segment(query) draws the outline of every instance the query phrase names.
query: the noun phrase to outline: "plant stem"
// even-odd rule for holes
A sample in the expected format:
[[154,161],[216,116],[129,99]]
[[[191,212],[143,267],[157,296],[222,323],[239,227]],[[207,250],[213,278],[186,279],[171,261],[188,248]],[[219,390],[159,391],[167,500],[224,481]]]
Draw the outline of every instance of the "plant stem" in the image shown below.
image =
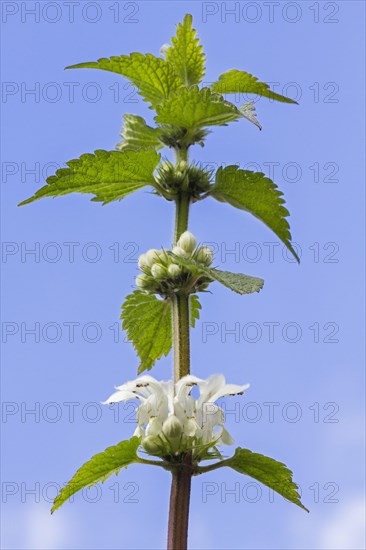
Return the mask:
[[191,471],[190,467],[191,461],[191,456],[188,452],[184,458],[184,463],[178,466],[172,475],[172,479],[170,501],[170,508],[168,530],[168,542],[167,546],[168,550],[187,550],[188,526],[189,511],[191,480]]
[[188,194],[184,192],[181,192],[175,201],[176,203],[176,215],[175,220],[174,241],[174,245],[176,244],[181,234],[187,230],[188,224],[189,211],[190,203],[190,198]]
[[[186,550],[187,546],[190,494],[192,473],[191,469],[192,459],[191,453],[186,453],[182,458],[182,463],[177,465],[172,472],[172,479],[170,500],[167,550]],[[172,322],[174,358],[174,383],[190,373],[190,330],[189,307],[189,295],[177,293],[172,299]],[[189,213],[190,197],[186,191],[182,190],[176,200],[176,210],[174,240],[175,245],[181,234],[187,230]],[[177,161],[188,160],[188,149],[180,149],[176,151]]]
[[174,383],[178,382],[179,379],[189,374],[190,372],[190,332],[189,319],[189,296],[177,294],[172,299],[172,311],[173,333],[174,370]]

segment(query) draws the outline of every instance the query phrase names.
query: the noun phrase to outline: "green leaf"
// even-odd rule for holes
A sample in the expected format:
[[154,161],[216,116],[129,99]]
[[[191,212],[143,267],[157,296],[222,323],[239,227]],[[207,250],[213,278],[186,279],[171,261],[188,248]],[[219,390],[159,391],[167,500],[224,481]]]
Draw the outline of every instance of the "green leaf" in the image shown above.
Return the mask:
[[237,166],[232,165],[225,168],[220,167],[217,171],[216,176],[216,180],[209,193],[213,197],[222,202],[226,202],[237,208],[244,210],[252,214],[266,224],[282,241],[292,253],[299,263],[299,258],[292,246],[290,242],[291,236],[289,225],[286,218],[289,214],[288,210],[283,206],[286,201],[282,198],[283,194],[272,180],[266,177],[263,173],[244,170],[239,169]]
[[[122,306],[122,311],[121,318],[123,322],[121,327],[127,331],[128,340],[132,341],[134,347],[140,358],[139,373],[151,369],[155,362],[163,356],[167,356],[172,348],[172,320],[171,303],[169,299],[163,300],[158,298],[154,295],[146,293],[137,289],[131,294],[127,296]],[[197,319],[199,319],[199,311],[201,307],[198,297],[195,295],[191,295],[190,300],[190,324],[193,328]]]
[[139,373],[151,369],[155,362],[164,355],[168,355],[172,346],[172,335],[171,304],[169,300],[162,300],[151,294],[138,290],[127,296],[125,301],[122,306],[122,311],[121,318],[123,321],[122,328],[126,330],[128,338],[132,343],[140,359]]
[[233,69],[221,74],[218,80],[211,85],[211,89],[215,92],[223,94],[240,93],[250,93],[265,97],[282,102],[289,103],[293,103],[297,104],[297,102],[293,100],[270,90],[268,84],[260,82],[256,77],[246,72]]
[[95,154],[84,154],[78,159],[67,162],[68,168],[60,168],[54,176],[47,177],[47,185],[38,190],[32,197],[20,203],[21,206],[42,198],[59,196],[75,192],[95,194],[93,201],[101,201],[105,204],[115,200],[121,200],[127,195],[145,186],[155,184],[153,173],[160,159],[160,155],[151,148],[137,151],[128,150],[123,152],[115,151],[108,152],[101,150],[95,151]]
[[237,293],[242,295],[260,291],[265,283],[262,279],[238,273],[234,273],[226,271],[222,271],[211,267],[206,267],[202,264],[192,259],[178,257],[174,254],[170,253],[175,260],[173,261],[188,269],[194,274],[203,275],[218,282]]
[[196,30],[192,28],[192,15],[186,14],[182,23],[177,24],[176,36],[171,39],[172,46],[167,49],[166,60],[173,66],[175,71],[179,76],[183,84],[188,87],[193,84],[197,84],[201,82],[205,74],[205,55],[197,37]]
[[196,323],[196,320],[198,320],[200,316],[201,305],[199,301],[199,299],[197,295],[191,295],[190,298],[190,325],[193,329],[194,328]]
[[125,114],[123,128],[121,134],[123,140],[116,147],[120,152],[127,149],[136,150],[143,148],[154,148],[158,150],[165,146],[160,140],[161,131],[159,128],[155,128],[148,126],[143,118],[139,116],[131,114]]
[[286,466],[286,465],[271,458],[239,447],[237,448],[233,457],[224,461],[223,465],[231,467],[238,472],[249,476],[257,480],[275,491],[286,499],[300,507],[306,511],[310,511],[301,503],[297,485],[292,481],[292,472]]
[[164,60],[156,57],[151,54],[143,54],[135,52],[129,56],[125,55],[102,58],[95,62],[87,62],[65,67],[68,69],[91,68],[105,70],[119,74],[130,80],[139,90],[140,95],[144,98],[145,101],[150,102],[153,106],[158,104],[165,98],[182,86],[180,79],[176,74],[172,65]]
[[219,94],[214,94],[207,88],[199,89],[196,85],[189,88],[182,88],[168,98],[156,107],[157,115],[155,119],[158,123],[162,123],[174,125],[190,129],[215,125],[223,125],[243,117],[242,113],[237,109],[235,105],[227,101]]
[[244,274],[236,273],[209,268],[210,273],[213,279],[230,289],[237,293],[241,295],[248,294],[255,292],[259,292],[263,288],[264,280],[260,278],[249,276]]
[[132,437],[131,439],[120,442],[118,445],[109,447],[102,452],[94,456],[80,468],[64,488],[63,487],[55,499],[50,513],[52,513],[74,494],[85,487],[89,487],[99,482],[104,482],[107,478],[113,474],[118,474],[121,468],[126,467],[135,462],[139,462],[139,458],[137,452],[140,442],[140,438],[136,437]]
[[261,130],[262,128],[261,124],[259,122],[256,117],[256,112],[254,104],[254,101],[250,101],[245,103],[240,107],[239,106],[239,110],[243,117],[245,118],[254,124]]

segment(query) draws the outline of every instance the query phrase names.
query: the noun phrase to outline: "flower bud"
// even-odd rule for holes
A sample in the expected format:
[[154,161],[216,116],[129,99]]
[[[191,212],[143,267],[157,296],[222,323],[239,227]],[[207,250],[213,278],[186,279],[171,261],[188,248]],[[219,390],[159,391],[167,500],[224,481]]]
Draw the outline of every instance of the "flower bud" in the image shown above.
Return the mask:
[[145,255],[144,253],[146,265],[151,268],[152,264],[156,262],[161,254],[162,251],[157,249],[150,249]]
[[139,256],[138,261],[138,267],[142,270],[146,269],[149,267],[147,263],[147,255],[145,254],[143,254]]
[[159,264],[153,264],[151,268],[151,275],[155,278],[161,279],[162,278],[166,277],[167,273],[167,271],[165,267]]
[[158,437],[154,436],[148,436],[144,438],[142,442],[142,446],[146,452],[153,455],[157,455],[159,456],[163,454],[162,452],[161,443]]
[[213,260],[213,252],[208,246],[198,247],[195,253],[194,258],[197,262],[204,264],[205,266],[209,266],[212,264]]
[[168,269],[168,273],[171,277],[175,278],[179,276],[181,273],[181,267],[178,265],[173,263],[169,265]]
[[191,418],[193,419],[187,419],[184,425],[184,434],[189,437],[194,437],[199,427],[195,419]]
[[155,417],[150,419],[146,428],[145,432],[147,437],[154,436],[156,436],[160,434],[162,430],[162,425],[159,419]]
[[149,288],[150,284],[150,280],[148,276],[144,274],[141,274],[136,277],[136,286],[137,286],[141,289],[145,289]]
[[172,250],[172,253],[179,257],[184,258],[188,258],[189,256],[189,255],[184,249],[179,246],[174,246]]
[[191,254],[196,246],[197,241],[193,234],[189,231],[185,231],[180,237],[177,243],[177,246],[182,248],[185,251],[190,254]]
[[174,415],[171,415],[164,421],[163,426],[163,432],[167,439],[173,439],[180,438],[183,432],[183,426],[179,419]]

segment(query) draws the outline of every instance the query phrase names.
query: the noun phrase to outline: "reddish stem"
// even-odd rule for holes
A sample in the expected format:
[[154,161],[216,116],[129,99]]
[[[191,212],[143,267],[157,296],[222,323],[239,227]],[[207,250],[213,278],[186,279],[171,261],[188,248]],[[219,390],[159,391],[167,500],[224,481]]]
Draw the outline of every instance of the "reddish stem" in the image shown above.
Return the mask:
[[187,453],[183,460],[182,464],[178,465],[172,474],[172,481],[170,499],[170,505],[168,529],[168,535],[167,550],[187,550],[188,527],[191,481],[191,465],[192,461],[191,454]]

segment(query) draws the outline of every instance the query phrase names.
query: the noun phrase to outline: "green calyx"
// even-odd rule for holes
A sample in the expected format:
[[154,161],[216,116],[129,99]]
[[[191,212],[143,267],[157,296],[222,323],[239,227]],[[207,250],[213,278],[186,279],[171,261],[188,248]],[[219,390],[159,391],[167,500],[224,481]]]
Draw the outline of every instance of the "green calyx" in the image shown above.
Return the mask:
[[187,193],[191,198],[192,202],[199,200],[205,192],[206,194],[210,188],[211,182],[212,172],[204,169],[195,164],[189,164],[183,160],[174,165],[169,160],[162,163],[158,168],[157,175],[155,179],[157,184],[157,189],[160,194],[169,200],[173,200],[182,192]]
[[165,124],[157,127],[160,133],[159,138],[161,143],[170,148],[178,149],[187,148],[195,144],[198,144],[203,147],[204,145],[204,140],[209,133],[210,132],[202,128],[187,128],[169,124]]

